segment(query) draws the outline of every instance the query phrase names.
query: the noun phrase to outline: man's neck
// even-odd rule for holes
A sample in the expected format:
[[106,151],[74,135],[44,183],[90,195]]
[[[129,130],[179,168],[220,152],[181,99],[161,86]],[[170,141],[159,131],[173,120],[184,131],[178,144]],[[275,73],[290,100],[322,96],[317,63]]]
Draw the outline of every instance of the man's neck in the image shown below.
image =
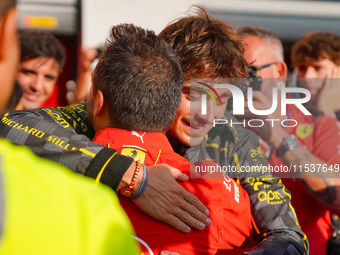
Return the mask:
[[95,132],[95,133],[99,131],[100,129],[107,128],[114,128],[114,126],[112,126],[108,119],[109,118],[106,118],[101,116],[99,117],[94,117],[92,121],[92,125]]
[[185,145],[184,145],[174,138],[170,136],[167,133],[166,135],[173,149],[176,153],[180,154],[180,153]]

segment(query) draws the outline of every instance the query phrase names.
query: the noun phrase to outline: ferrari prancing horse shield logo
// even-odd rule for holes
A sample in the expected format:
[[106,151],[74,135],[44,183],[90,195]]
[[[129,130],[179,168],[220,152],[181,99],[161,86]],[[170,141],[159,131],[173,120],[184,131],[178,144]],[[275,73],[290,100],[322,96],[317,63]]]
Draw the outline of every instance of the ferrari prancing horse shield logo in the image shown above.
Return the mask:
[[137,146],[129,145],[123,145],[123,147],[121,151],[121,154],[132,158],[136,161],[138,161],[142,164],[144,164],[146,156],[146,154],[147,150],[143,148]]
[[297,137],[301,139],[305,139],[306,138],[312,134],[314,129],[314,125],[312,124],[301,124],[297,126],[296,131],[295,133]]

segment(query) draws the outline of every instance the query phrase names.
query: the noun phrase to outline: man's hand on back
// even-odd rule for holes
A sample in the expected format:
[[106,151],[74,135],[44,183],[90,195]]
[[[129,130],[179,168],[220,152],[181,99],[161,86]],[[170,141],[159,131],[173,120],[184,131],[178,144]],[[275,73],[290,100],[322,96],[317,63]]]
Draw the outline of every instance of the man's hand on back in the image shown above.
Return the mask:
[[162,164],[148,167],[149,171],[149,179],[147,187],[143,194],[133,201],[141,210],[150,216],[160,221],[164,222],[185,233],[190,232],[191,227],[198,229],[203,229],[211,224],[211,220],[208,218],[209,212],[207,208],[193,195],[184,189],[176,180],[181,181],[187,181],[188,177],[180,172],[180,171],[165,164]]

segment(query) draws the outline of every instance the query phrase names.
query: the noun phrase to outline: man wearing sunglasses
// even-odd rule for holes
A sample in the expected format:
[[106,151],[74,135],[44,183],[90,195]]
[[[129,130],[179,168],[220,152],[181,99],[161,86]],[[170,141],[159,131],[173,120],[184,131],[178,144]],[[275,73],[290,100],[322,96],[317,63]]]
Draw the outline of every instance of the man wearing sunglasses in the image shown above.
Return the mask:
[[[246,109],[244,119],[258,119],[262,117],[268,119],[277,119],[281,121],[287,118],[296,120],[298,125],[285,128],[278,123],[272,126],[262,127],[252,129],[260,136],[262,143],[262,148],[267,154],[269,163],[273,166],[287,166],[297,170],[289,171],[294,178],[283,178],[282,181],[291,192],[293,197],[292,203],[296,211],[302,229],[307,235],[310,245],[310,254],[327,254],[327,242],[331,234],[330,212],[340,214],[340,198],[339,193],[340,189],[339,178],[336,178],[339,173],[334,174],[334,166],[338,169],[340,160],[337,147],[340,136],[339,124],[336,119],[326,116],[318,116],[309,108],[312,115],[304,115],[296,106],[288,105],[287,110],[287,116],[281,116],[280,111],[280,104],[278,104],[278,110],[268,116],[256,116]],[[273,88],[277,86],[277,81],[285,81],[287,74],[287,68],[283,58],[283,48],[281,42],[277,36],[264,28],[256,27],[243,27],[238,30],[238,34],[242,37],[245,48],[245,57],[252,71],[262,78],[262,87],[260,91],[253,91],[253,104],[256,109],[266,110],[272,106]],[[318,166],[323,167],[322,171],[318,170]]]
[[256,73],[261,70],[271,66],[277,64],[277,62],[273,62],[271,63],[265,64],[257,66],[249,66],[249,69],[255,72]]

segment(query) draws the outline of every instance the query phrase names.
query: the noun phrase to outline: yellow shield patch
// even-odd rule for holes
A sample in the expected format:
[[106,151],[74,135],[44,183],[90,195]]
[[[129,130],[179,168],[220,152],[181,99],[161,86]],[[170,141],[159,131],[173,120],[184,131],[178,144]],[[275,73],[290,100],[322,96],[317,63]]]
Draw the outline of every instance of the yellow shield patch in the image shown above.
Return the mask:
[[147,150],[137,146],[127,145],[123,145],[123,147],[121,151],[121,154],[132,158],[136,161],[138,161],[142,164],[144,164],[146,156],[146,154]]
[[297,126],[296,131],[295,133],[298,138],[303,139],[304,139],[312,134],[314,129],[314,124],[301,124]]

